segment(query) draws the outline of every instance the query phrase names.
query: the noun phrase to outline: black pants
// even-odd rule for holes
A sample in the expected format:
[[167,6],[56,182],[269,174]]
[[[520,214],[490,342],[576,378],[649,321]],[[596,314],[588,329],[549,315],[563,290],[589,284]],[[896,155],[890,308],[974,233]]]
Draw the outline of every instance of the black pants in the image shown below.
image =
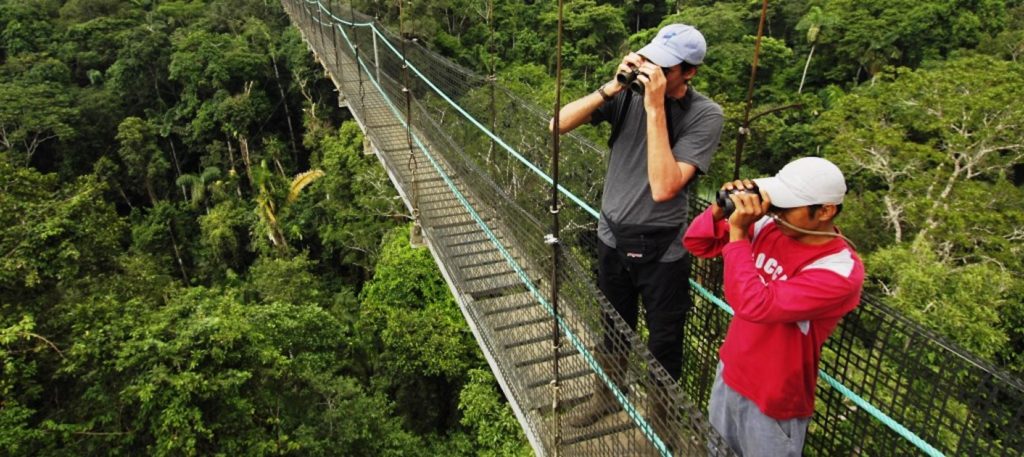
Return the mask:
[[[637,298],[642,297],[649,334],[648,348],[675,381],[680,378],[682,366],[682,347],[684,326],[692,305],[690,294],[689,278],[691,262],[689,254],[674,262],[661,263],[656,261],[643,264],[625,263],[616,250],[599,241],[598,246],[598,257],[599,261],[598,286],[631,329],[636,330],[639,311]],[[616,344],[612,340],[614,329],[606,319],[604,344],[606,351],[614,352]]]

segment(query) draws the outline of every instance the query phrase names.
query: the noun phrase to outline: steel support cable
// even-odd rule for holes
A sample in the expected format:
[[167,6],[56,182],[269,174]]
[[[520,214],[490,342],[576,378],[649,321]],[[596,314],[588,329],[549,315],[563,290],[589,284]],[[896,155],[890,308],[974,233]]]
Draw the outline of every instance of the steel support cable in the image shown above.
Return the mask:
[[559,309],[559,288],[560,284],[559,269],[559,264],[561,252],[559,213],[559,194],[558,190],[560,143],[560,118],[562,74],[563,26],[563,0],[558,0],[558,20],[557,31],[555,96],[552,134],[552,148],[551,173],[553,180],[550,191],[550,211],[552,218],[552,232],[546,242],[552,246],[551,295],[553,320],[552,339],[553,361],[552,398],[552,408],[555,426],[554,437],[555,457],[560,456],[561,438],[561,415],[559,411],[560,379],[559,367],[560,337],[558,325]]
[[[417,134],[413,133],[412,137],[417,146],[423,153],[453,194],[467,210],[472,218],[498,250],[533,296],[549,314],[555,317],[559,327],[565,334],[567,339],[580,354],[595,373],[608,387],[616,399],[645,436],[663,456],[671,456],[663,441],[657,436],[652,427],[642,416],[637,409],[604,371],[582,341],[571,329],[561,316],[555,315],[553,307],[523,269],[499,240],[497,236],[470,203],[422,142]],[[385,103],[403,126],[405,122],[401,117],[401,112],[388,97],[385,91],[375,79],[367,77],[384,99]],[[359,60],[358,64],[370,75],[365,63]],[[353,48],[350,41],[348,47]]]
[[752,100],[758,66],[759,54],[767,12],[768,0],[763,0],[760,18],[755,43],[755,48],[748,85],[744,118],[743,122],[738,130],[738,134],[734,159],[734,167],[733,180],[739,179],[739,169],[741,162],[742,151],[749,131],[750,115],[752,107]]
[[[360,108],[365,111],[365,106],[364,87],[362,75],[357,65],[356,71],[357,70],[359,94],[360,102]],[[355,40],[353,49],[356,61],[360,61],[359,54],[360,56],[358,41],[358,31],[354,25],[353,25],[352,30]],[[355,12],[353,3],[350,1],[350,14],[353,20],[352,23],[354,24],[355,20]],[[316,0],[317,6],[322,9],[323,7],[320,1]],[[333,20],[335,17],[329,13]],[[345,40],[349,42],[347,35]],[[350,47],[353,44],[349,41]],[[332,23],[331,27],[333,28],[334,24]],[[369,73],[367,73],[367,77],[369,78]]]
[[[342,81],[344,76],[341,65],[341,61],[339,53],[340,46],[338,46],[337,40],[337,36],[336,27],[331,26],[332,33],[333,53],[335,60],[335,66],[339,74],[337,76],[339,82]],[[327,14],[332,15],[332,11]],[[341,4],[339,0],[339,7]],[[330,9],[333,11],[333,8]]]
[[[318,29],[318,35],[320,39],[320,43],[322,48],[326,48],[326,45],[324,41],[324,36],[323,29],[322,27]],[[323,22],[322,15],[322,9],[318,9],[318,22]]]
[[[603,382],[611,388],[615,397],[639,426],[647,438],[665,455],[669,455],[666,447],[635,409],[611,380],[578,338],[571,331],[562,319],[556,316],[559,326],[563,328],[572,344],[584,357],[587,362]],[[818,370],[823,378],[839,392],[863,408],[867,412],[928,455],[933,456],[945,455],[904,426],[887,415],[822,370]],[[554,311],[533,283],[507,252],[472,207],[452,185],[446,175],[442,175],[449,186],[485,232],[534,295],[550,314],[554,315]],[[427,84],[483,132],[496,141],[537,174],[550,184],[557,185],[557,183],[487,129],[446,95],[430,81],[414,66],[410,64],[410,68]],[[729,313],[733,314],[731,307],[724,301],[703,287],[691,278],[690,283],[699,294]],[[563,187],[557,186],[560,191],[597,219],[600,215]],[[352,24],[359,26],[368,26],[381,37],[391,50],[397,54],[397,51],[377,29],[373,23]],[[438,168],[437,164],[415,136],[418,147],[425,152],[433,165]],[[371,77],[370,80],[386,98],[383,90]],[[319,4],[318,0],[305,0],[306,2]],[[359,60],[359,65],[366,66]],[[332,15],[333,19],[340,20]],[[443,170],[437,169],[443,174]]]
[[[399,35],[402,40],[402,73],[403,84],[402,91],[405,96],[406,135],[407,145],[409,149],[409,157],[407,164],[412,181],[411,186],[411,194],[410,198],[413,209],[414,224],[419,228],[419,221],[418,182],[417,175],[418,165],[412,143],[412,124],[411,99],[412,95],[409,86],[409,76],[406,44],[406,40],[403,35],[404,31],[404,0],[397,0],[399,4]],[[378,79],[380,78],[379,73],[380,63],[375,50],[375,64],[377,68]],[[376,38],[375,38],[374,46],[376,50]]]

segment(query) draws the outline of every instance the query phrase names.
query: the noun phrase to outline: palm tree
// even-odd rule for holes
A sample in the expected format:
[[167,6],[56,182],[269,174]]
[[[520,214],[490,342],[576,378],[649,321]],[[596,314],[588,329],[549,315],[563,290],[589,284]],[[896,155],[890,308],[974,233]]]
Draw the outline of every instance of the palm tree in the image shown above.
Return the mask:
[[837,23],[837,18],[826,12],[819,6],[813,6],[804,17],[800,20],[796,26],[797,30],[806,30],[808,42],[811,46],[805,65],[798,90],[798,94],[802,92],[811,59],[814,53],[817,44],[820,40],[822,27],[831,27]]
[[282,201],[281,196],[274,190],[274,175],[268,171],[265,159],[254,175],[254,181],[259,192],[256,197],[257,203],[257,214],[267,227],[268,237],[273,245],[282,252],[286,251],[288,246],[278,218],[281,209],[285,208],[298,199],[302,190],[325,174],[322,170],[314,169],[298,174],[290,183],[288,192]]
[[188,174],[184,174],[179,177],[176,182],[177,185],[190,188],[191,197],[190,202],[193,208],[197,208],[201,202],[206,206],[207,213],[209,213],[209,206],[205,204],[206,197],[208,188],[220,177],[220,172],[219,168],[211,166],[204,169],[202,173],[197,175]]

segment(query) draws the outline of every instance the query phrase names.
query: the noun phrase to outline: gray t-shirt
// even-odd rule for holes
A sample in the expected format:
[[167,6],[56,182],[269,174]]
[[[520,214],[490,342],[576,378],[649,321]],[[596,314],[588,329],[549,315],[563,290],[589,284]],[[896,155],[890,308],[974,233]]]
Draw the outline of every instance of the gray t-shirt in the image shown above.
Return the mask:
[[[633,93],[629,98],[630,105],[619,134],[612,146],[602,197],[602,214],[598,228],[598,237],[611,248],[616,246],[615,239],[604,217],[609,217],[618,224],[647,225],[654,227],[669,227],[680,225],[679,240],[685,232],[688,215],[688,192],[696,181],[696,176],[672,199],[661,203],[653,201],[647,170],[647,150],[646,117],[643,96]],[[722,107],[690,86],[682,100],[666,100],[666,109],[671,110],[667,117],[671,124],[672,153],[677,162],[684,162],[695,166],[700,174],[706,173],[718,146],[724,120]],[[613,123],[627,91],[622,91],[614,98],[606,102],[592,114],[591,123],[596,125],[605,121]],[[661,258],[660,262],[670,262],[682,258],[685,252],[680,241],[672,245]]]

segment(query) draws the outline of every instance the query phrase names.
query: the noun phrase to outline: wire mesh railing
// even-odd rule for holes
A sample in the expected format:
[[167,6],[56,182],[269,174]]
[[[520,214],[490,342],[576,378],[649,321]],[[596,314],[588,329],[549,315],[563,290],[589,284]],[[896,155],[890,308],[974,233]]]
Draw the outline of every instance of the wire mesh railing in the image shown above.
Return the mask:
[[[634,333],[614,312],[595,287],[596,211],[604,167],[603,149],[573,135],[565,136],[560,148],[566,157],[561,178],[566,204],[561,210],[563,255],[560,272],[563,334],[570,341],[560,351],[562,386],[555,404],[548,387],[555,352],[550,343],[550,316],[545,308],[551,248],[545,243],[549,181],[541,167],[549,161],[548,115],[495,82],[456,65],[413,42],[405,42],[347,4],[314,0],[283,0],[287,9],[365,124],[379,111],[412,129],[416,144],[382,157],[401,188],[414,190],[415,204],[445,263],[453,269],[457,287],[473,305],[468,310],[473,325],[482,327],[484,350],[496,354],[496,375],[506,382],[525,428],[534,430],[543,449],[554,451],[553,438],[546,433],[555,421],[571,421],[600,384],[616,393],[606,407],[614,413],[602,421],[564,433],[558,449],[564,454],[617,455],[646,452],[707,455],[707,440],[718,440],[704,417],[720,345],[730,318],[721,301],[721,267],[718,261],[695,260],[692,275],[694,308],[686,325],[683,376],[676,384],[645,348],[642,328]],[[1024,384],[907,319],[869,295],[855,312],[845,317],[823,351],[816,412],[805,449],[808,455],[901,455],[909,453],[1024,456]],[[450,206],[450,194],[459,192],[461,208]],[[692,198],[691,216],[707,204]],[[611,350],[601,350],[604,336],[613,341]],[[391,144],[413,142],[404,135]],[[410,164],[431,162],[433,170]],[[407,109],[403,105],[407,92],[413,100]],[[378,144],[388,144],[387,138],[374,138]]]

